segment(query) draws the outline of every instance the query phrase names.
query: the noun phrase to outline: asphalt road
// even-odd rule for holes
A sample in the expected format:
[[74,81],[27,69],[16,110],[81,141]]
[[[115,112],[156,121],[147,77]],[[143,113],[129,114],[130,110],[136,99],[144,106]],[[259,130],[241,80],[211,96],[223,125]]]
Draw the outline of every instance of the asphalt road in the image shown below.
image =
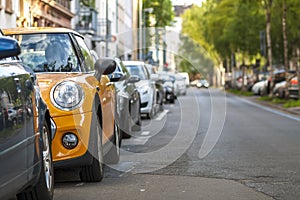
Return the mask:
[[56,171],[55,193],[54,200],[105,199],[252,199],[300,199],[300,118],[267,108],[241,98],[226,94],[218,89],[200,90],[191,87],[186,96],[179,97],[175,105],[165,105],[165,111],[159,113],[154,120],[143,120],[143,129],[130,139],[123,140],[120,164],[105,167],[105,179],[100,183],[80,183],[77,171],[73,170]]

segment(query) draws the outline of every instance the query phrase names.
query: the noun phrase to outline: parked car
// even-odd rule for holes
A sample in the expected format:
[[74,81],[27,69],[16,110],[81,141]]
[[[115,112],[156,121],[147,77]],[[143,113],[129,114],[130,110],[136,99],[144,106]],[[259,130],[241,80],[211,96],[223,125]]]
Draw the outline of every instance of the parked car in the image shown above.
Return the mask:
[[111,80],[115,79],[120,80],[115,83],[116,93],[117,94],[116,99],[116,114],[117,112],[116,119],[118,124],[121,130],[122,137],[127,138],[131,137],[132,131],[140,131],[142,126],[141,113],[141,99],[140,94],[136,85],[136,83],[140,81],[139,77],[134,75],[130,75],[129,71],[126,68],[121,60],[115,57],[116,64],[117,62],[117,67],[115,71],[111,76]]
[[159,74],[159,78],[162,80],[165,93],[165,102],[171,103],[174,104],[177,97],[175,93],[175,89],[174,86],[175,80],[174,76],[170,76],[169,74],[162,72],[161,72],[157,74]]
[[[20,48],[16,40],[2,37],[2,34],[0,30],[0,126],[0,199],[26,199],[49,200],[53,199],[54,183],[54,175],[51,151],[51,140],[55,133],[55,125],[52,121],[47,107],[40,95],[39,88],[35,85],[34,76],[28,68],[16,57],[20,52]],[[18,116],[18,112],[11,106],[17,106],[21,114],[21,109],[25,115],[19,116],[19,120],[13,121],[16,123],[11,123],[10,120],[14,119]]]
[[185,81],[186,87],[188,87],[190,86],[190,81],[189,74],[186,72],[179,72],[178,74],[182,76],[182,78],[183,76]]
[[252,87],[252,89],[251,89],[253,94],[256,95],[262,95],[267,94],[267,90],[268,80],[261,80],[263,81],[259,81],[255,83]]
[[176,74],[174,75],[175,79],[175,92],[177,96],[184,95],[186,95],[187,91],[187,88],[185,80],[187,80],[184,77],[179,74]]
[[295,75],[289,82],[288,89],[289,93],[289,97],[293,99],[298,99],[299,97],[299,90],[298,77]]
[[156,114],[157,107],[156,100],[156,90],[155,83],[150,79],[150,75],[147,70],[144,62],[140,61],[124,61],[123,63],[128,70],[131,75],[133,76],[133,75],[137,76],[141,79],[140,80],[136,85],[137,85],[141,100],[141,112],[142,114],[146,114],[149,119],[152,119]]
[[146,67],[150,75],[150,79],[155,83],[156,89],[156,103],[159,107],[159,109],[161,112],[164,108],[164,105],[165,93],[162,81],[159,77],[159,76],[156,72],[153,65],[149,64],[146,64]]
[[205,79],[200,79],[196,85],[197,88],[204,88],[202,87],[206,88],[209,88],[209,82]]
[[274,89],[273,87],[273,92],[274,96],[278,97],[279,98],[283,98],[281,99],[285,98],[286,95],[285,92],[287,82],[286,81],[282,81],[280,82],[275,84]]
[[80,177],[82,181],[89,182],[101,181],[103,177],[103,162],[116,163],[119,161],[119,139],[120,133],[114,117],[115,110],[115,99],[114,87],[107,75],[111,73],[115,70],[116,64],[114,60],[106,58],[100,59],[95,64],[89,50],[84,41],[84,37],[75,31],[63,28],[48,28],[39,27],[35,28],[21,28],[5,29],[4,33],[17,39],[21,47],[20,59],[25,55],[31,54],[43,56],[43,58],[33,60],[27,59],[23,59],[26,63],[36,74],[37,82],[41,89],[41,94],[43,98],[48,106],[51,115],[57,127],[57,131],[53,139],[52,146],[52,155],[54,162],[54,167],[59,168],[80,168]]

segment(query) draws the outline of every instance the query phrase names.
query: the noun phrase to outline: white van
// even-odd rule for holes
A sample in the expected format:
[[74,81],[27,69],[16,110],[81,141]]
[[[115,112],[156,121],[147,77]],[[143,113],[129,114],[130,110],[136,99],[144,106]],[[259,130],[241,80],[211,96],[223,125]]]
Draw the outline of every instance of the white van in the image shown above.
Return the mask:
[[189,74],[186,72],[179,72],[181,73],[177,73],[179,74],[183,77],[185,78],[185,82],[187,87],[189,87],[190,83]]

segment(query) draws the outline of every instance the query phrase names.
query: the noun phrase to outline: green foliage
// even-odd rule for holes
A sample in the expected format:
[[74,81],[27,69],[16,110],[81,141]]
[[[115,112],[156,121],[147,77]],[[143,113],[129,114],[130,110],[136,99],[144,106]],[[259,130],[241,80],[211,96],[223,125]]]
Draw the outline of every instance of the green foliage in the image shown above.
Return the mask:
[[[210,56],[215,63],[228,59],[234,53],[239,52],[243,58],[250,61],[260,53],[260,43],[259,32],[266,29],[266,5],[270,4],[271,0],[207,0],[202,7],[193,6],[182,15],[183,21],[183,33],[187,35],[202,46],[208,51]],[[283,0],[273,0],[271,10],[271,38],[274,63],[277,64],[283,63],[283,45],[282,26]],[[296,50],[300,45],[300,29],[298,25],[300,20],[300,0],[287,0],[287,30],[289,49],[289,60],[295,54]]]
[[239,96],[253,96],[253,93],[248,91],[239,90],[235,89],[228,89],[225,91]]
[[197,43],[190,38],[182,35],[180,35],[180,38],[182,42],[179,49],[179,56],[177,56],[177,63],[179,63],[180,72],[181,71],[188,72],[189,74],[194,75],[199,73],[204,77],[205,77],[210,73],[212,72],[214,64],[207,53],[206,50]]
[[93,8],[95,8],[95,0],[80,0],[80,4],[81,3],[85,6]]
[[157,27],[161,27],[170,26],[174,20],[174,13],[172,8],[172,4],[171,0],[143,0],[143,9],[149,8],[153,8],[153,11],[149,16],[148,14],[146,17],[147,25],[145,26],[150,26],[149,17],[151,15],[155,20],[156,21],[154,26]]
[[300,100],[290,100],[284,104],[283,107],[287,108],[296,107],[300,107]]

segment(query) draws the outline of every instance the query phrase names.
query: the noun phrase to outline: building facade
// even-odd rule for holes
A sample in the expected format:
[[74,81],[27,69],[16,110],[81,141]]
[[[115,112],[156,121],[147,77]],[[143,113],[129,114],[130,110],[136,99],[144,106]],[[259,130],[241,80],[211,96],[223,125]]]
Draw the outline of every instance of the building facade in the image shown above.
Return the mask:
[[16,21],[19,14],[18,12],[19,8],[19,5],[17,1],[9,0],[0,0],[0,27],[3,28],[11,28],[16,27]]

